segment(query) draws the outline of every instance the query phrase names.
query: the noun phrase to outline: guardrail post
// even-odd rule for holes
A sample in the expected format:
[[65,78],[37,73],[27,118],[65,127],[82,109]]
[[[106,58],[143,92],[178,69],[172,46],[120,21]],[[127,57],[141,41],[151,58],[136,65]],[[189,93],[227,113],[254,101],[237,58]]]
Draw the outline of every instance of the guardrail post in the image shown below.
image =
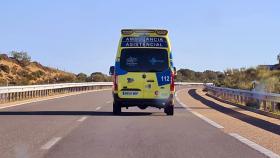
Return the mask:
[[241,104],[244,104],[244,97],[242,95],[240,99],[241,99]]
[[4,93],[4,102],[8,101],[7,100],[7,93]]
[[276,110],[276,108],[274,102],[270,102],[271,108],[271,109],[274,113]]
[[268,111],[269,109],[266,103],[266,101],[262,101],[262,102],[259,103],[262,104],[263,104],[264,111]]
[[0,100],[1,98],[0,102],[2,103],[4,99],[4,97],[3,99],[4,94],[0,94],[1,96]]

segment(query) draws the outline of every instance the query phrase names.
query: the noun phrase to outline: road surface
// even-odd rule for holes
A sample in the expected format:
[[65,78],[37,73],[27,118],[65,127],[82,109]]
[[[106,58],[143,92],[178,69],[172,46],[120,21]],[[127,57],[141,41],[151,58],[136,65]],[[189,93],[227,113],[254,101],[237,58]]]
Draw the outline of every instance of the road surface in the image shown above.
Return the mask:
[[164,158],[187,158],[185,157],[230,158],[251,157],[253,158],[266,157],[263,153],[243,143],[235,137],[225,132],[220,128],[204,120],[204,116],[194,112],[184,105],[188,104],[188,99],[183,106],[181,101],[189,97],[196,99],[188,93],[188,89],[181,89],[181,95],[175,105],[175,112],[174,116],[166,116],[162,110],[151,108],[144,110],[136,108],[123,109],[124,113],[120,116],[114,116],[112,113],[112,98],[110,90],[96,92],[92,92],[26,104],[3,109],[0,110],[0,146],[1,158],[109,158],[153,158],[157,157]]

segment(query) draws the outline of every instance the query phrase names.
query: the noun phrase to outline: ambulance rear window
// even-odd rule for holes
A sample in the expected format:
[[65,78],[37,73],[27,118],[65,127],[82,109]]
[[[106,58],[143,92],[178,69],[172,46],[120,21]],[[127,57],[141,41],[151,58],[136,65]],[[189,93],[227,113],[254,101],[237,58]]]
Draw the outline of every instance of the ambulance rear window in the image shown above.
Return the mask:
[[166,50],[162,49],[137,48],[131,48],[127,49],[123,49],[121,53],[120,62],[121,69],[123,69],[129,72],[158,72],[166,70],[168,67],[168,54]]

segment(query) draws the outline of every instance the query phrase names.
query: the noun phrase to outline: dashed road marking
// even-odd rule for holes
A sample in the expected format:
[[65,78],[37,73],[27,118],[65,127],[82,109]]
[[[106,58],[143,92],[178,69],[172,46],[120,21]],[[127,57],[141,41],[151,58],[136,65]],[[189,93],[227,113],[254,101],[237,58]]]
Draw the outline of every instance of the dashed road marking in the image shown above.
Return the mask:
[[78,121],[77,119],[78,122],[82,122],[86,120],[88,117],[87,116],[83,116],[85,117],[81,117]]
[[257,144],[251,141],[246,138],[243,137],[236,133],[229,133],[229,135],[235,138],[241,142],[247,145],[255,150],[256,150],[270,158],[280,158],[280,156],[277,154]]
[[61,140],[61,137],[55,137],[53,138],[41,147],[41,149],[46,150],[50,149],[51,147],[55,145],[55,144]]
[[215,122],[200,114],[194,111],[181,101],[177,96],[178,96],[177,93],[182,91],[185,89],[181,90],[180,90],[175,93],[175,97],[179,104],[186,108],[186,110],[190,111],[192,113],[201,119],[213,126],[220,129],[224,128],[224,127]]
[[112,101],[106,101],[106,104],[112,103]]
[[96,108],[96,111],[100,110],[102,108],[100,106]]

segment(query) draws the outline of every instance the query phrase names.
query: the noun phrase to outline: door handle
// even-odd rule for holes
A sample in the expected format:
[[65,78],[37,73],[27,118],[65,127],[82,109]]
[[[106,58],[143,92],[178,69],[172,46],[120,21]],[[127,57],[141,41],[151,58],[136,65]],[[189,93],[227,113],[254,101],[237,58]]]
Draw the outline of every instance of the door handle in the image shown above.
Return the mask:
[[147,82],[154,82],[154,80],[147,80]]

